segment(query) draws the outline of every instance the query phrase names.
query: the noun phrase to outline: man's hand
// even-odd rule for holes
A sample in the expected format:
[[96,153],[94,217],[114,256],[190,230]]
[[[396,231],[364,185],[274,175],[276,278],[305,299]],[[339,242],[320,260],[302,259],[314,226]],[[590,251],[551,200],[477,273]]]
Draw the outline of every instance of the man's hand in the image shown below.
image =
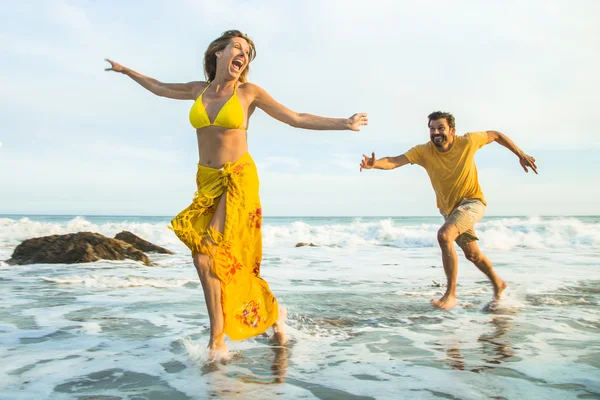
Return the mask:
[[527,174],[528,172],[528,167],[532,169],[536,174],[538,174],[537,169],[534,158],[528,155],[524,154],[523,153],[520,157],[519,161],[522,167]]
[[105,68],[105,71],[112,71],[120,73],[125,73],[125,72],[127,68],[118,63],[115,62],[109,59],[105,59],[105,61],[106,61],[112,65],[108,68]]
[[374,168],[375,162],[375,153],[373,152],[371,158],[363,154],[364,159],[361,161],[360,168],[361,173],[363,169],[370,169]]

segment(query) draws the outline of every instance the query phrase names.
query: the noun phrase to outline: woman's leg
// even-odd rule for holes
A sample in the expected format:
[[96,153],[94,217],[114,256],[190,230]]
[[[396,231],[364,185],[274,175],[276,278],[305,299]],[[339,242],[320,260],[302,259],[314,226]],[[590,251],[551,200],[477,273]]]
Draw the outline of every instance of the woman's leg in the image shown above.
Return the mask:
[[287,317],[287,311],[284,307],[280,306],[278,312],[278,317],[277,321],[273,325],[274,334],[272,338],[273,344],[278,345],[283,345],[287,342],[287,338],[285,330],[285,321]]
[[[212,260],[208,255],[201,253],[194,255],[194,264],[198,273],[204,293],[205,300],[209,316],[210,326],[210,337],[209,346],[211,358],[217,357],[221,353],[225,353],[228,351],[223,334],[224,322],[222,305],[221,300],[221,282],[211,269]],[[209,226],[216,231],[223,233],[226,211],[226,192],[221,197]]]

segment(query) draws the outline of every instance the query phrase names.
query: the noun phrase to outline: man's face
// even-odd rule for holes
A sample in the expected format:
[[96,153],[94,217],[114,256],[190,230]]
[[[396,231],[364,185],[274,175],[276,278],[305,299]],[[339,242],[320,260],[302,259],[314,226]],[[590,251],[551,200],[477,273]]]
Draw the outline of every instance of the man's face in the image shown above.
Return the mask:
[[435,146],[439,148],[443,148],[448,142],[452,140],[455,130],[454,128],[450,128],[446,119],[442,118],[437,120],[432,120],[429,125],[430,131],[430,138],[432,142]]

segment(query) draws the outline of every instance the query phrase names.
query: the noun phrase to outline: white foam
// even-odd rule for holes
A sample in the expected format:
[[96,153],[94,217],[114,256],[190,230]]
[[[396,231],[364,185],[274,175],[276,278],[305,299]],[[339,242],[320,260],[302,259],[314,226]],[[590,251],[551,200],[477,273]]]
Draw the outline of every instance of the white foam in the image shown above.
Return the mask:
[[93,335],[97,335],[101,333],[102,332],[102,328],[100,324],[96,322],[80,322],[81,328],[81,330],[85,332],[87,334]]
[[[266,248],[281,246],[292,247],[299,242],[312,242],[324,247],[355,247],[390,246],[400,248],[414,248],[437,247],[436,234],[442,222],[436,223],[408,223],[398,219],[362,220],[357,218],[347,223],[342,222],[322,225],[295,221],[284,225],[270,224],[267,218],[263,227],[263,243]],[[576,218],[536,218],[507,218],[486,220],[476,225],[476,230],[483,246],[488,249],[507,250],[519,248],[539,249],[568,248],[596,248],[600,246],[600,223],[586,222]],[[35,221],[28,218],[14,219],[0,217],[0,242],[13,246],[28,238],[85,231],[97,232],[111,237],[123,230],[127,230],[149,241],[187,254],[187,249],[167,227],[167,223],[117,222],[110,222],[95,224],[82,217],[76,217],[68,221],[61,223]]]
[[541,296],[536,299],[536,301],[539,305],[562,306],[569,306],[575,304],[581,304],[583,305],[588,304],[592,304],[583,298],[576,298],[558,299],[549,295],[547,296]]
[[223,353],[217,355],[212,358],[210,356],[209,350],[207,347],[206,343],[196,342],[190,338],[186,337],[180,341],[183,346],[187,350],[189,359],[199,365],[203,365],[212,362],[217,361],[222,362],[230,360],[240,353],[234,350]]
[[188,353],[188,357],[195,362],[200,363],[206,363],[209,359],[209,353],[205,343],[204,345],[198,342],[193,341],[191,338],[187,337],[181,340],[181,344],[184,346]]
[[172,288],[176,288],[181,287],[192,281],[191,280],[163,279],[149,278],[138,276],[133,276],[122,277],[114,276],[92,275],[78,276],[73,276],[47,277],[42,276],[41,279],[47,282],[59,284],[80,284],[87,287],[102,288],[114,288],[137,287]]
[[57,235],[87,231],[100,233],[108,237],[113,237],[118,233],[124,230],[129,231],[153,243],[163,246],[179,248],[185,248],[172,231],[168,229],[166,223],[151,223],[129,222],[125,221],[121,222],[108,222],[100,224],[94,224],[83,217],[79,216],[62,223],[32,220],[29,218],[23,218],[16,220],[8,218],[0,218],[0,243],[8,243],[17,244],[24,240],[36,237],[52,235]]
[[[296,222],[282,226],[270,226],[266,223],[263,230],[265,246],[292,245],[298,242],[314,243],[321,246],[338,246],[343,247],[366,246],[390,246],[402,248],[437,247],[436,235],[440,224],[415,224],[409,225],[390,219],[384,219],[377,221],[363,222],[356,220],[349,224],[311,225],[301,222]],[[519,248],[541,249],[564,248],[597,248],[600,244],[600,223],[587,223],[575,218],[542,219],[538,218],[504,218],[486,221],[478,224],[476,230],[483,246],[489,249],[508,250]]]

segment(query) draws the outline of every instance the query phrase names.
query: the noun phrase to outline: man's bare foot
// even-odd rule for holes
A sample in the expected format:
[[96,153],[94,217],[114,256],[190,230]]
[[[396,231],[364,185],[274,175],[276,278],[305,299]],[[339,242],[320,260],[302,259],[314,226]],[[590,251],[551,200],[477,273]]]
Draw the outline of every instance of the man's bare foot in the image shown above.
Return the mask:
[[495,287],[494,288],[494,300],[501,300],[503,292],[507,288],[507,284],[505,281],[501,280],[499,286]]
[[287,317],[287,309],[283,307],[279,307],[278,318],[273,326],[274,332],[272,339],[273,344],[278,345],[284,345],[287,341],[287,336],[285,330],[285,321]]
[[448,310],[455,307],[457,304],[456,296],[452,295],[444,295],[443,297],[438,300],[431,300],[431,304],[436,307],[444,310]]

